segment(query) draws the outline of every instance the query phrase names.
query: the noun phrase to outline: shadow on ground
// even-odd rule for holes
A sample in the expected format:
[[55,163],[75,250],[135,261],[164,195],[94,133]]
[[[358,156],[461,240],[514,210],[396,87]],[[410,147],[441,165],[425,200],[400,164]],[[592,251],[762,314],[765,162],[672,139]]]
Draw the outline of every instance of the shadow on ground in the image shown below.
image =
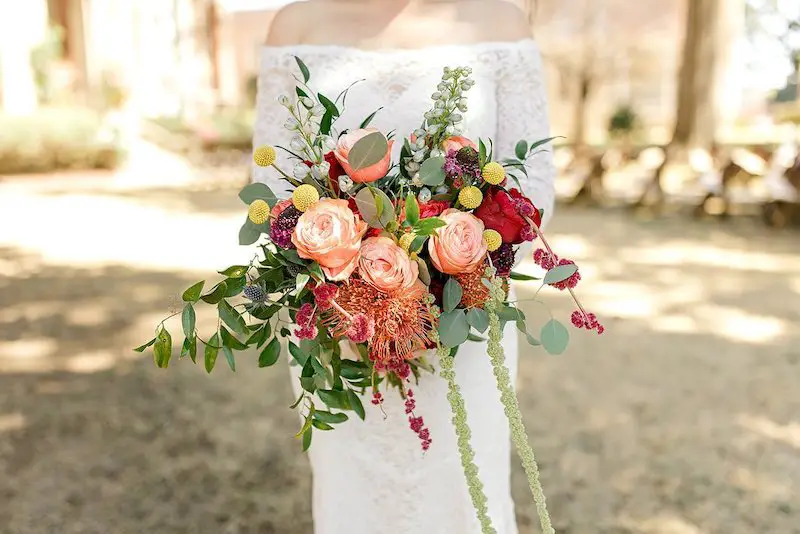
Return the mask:
[[[604,318],[609,332],[601,338],[574,333],[572,346],[563,357],[547,357],[530,348],[521,360],[519,391],[531,440],[540,460],[549,506],[559,534],[705,534],[800,533],[800,396],[795,389],[800,368],[800,258],[796,234],[771,234],[747,223],[725,226],[670,220],[642,224],[620,214],[561,209],[550,230],[555,247],[580,263],[585,277],[580,288],[587,305]],[[149,356],[131,353],[174,304],[168,297],[198,279],[186,269],[104,261],[95,265],[36,255],[34,245],[0,243],[0,470],[0,530],[14,534],[201,533],[310,534],[309,471],[292,436],[297,426],[285,367],[260,372],[245,355],[235,376],[222,365],[210,377],[187,361],[177,362],[168,373],[155,369]],[[113,194],[134,212],[141,207],[189,213],[239,216],[235,191],[171,194],[154,192]],[[513,477],[521,534],[539,532],[534,510],[517,462]],[[544,296],[557,316],[566,318],[572,309],[564,297],[549,292]],[[525,303],[527,314],[538,319],[546,315],[540,307]],[[122,239],[137,232],[134,220],[118,231]],[[77,249],[99,245],[69,234]],[[164,236],[180,247],[180,236],[163,227]],[[519,298],[529,298],[535,288],[523,287]],[[41,195],[29,197],[33,210]]]

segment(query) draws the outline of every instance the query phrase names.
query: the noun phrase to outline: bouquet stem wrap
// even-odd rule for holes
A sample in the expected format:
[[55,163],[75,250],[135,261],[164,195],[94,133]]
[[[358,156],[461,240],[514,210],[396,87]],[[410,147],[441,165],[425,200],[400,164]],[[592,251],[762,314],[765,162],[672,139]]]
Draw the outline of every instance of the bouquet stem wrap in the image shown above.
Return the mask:
[[512,438],[522,462],[536,506],[543,534],[555,534],[546,505],[546,499],[539,478],[539,471],[533,450],[528,441],[517,398],[512,386],[509,372],[505,364],[505,356],[501,343],[503,332],[497,311],[506,298],[502,285],[502,281],[494,276],[491,280],[490,297],[485,306],[489,316],[488,353],[490,358],[504,410],[509,422]]

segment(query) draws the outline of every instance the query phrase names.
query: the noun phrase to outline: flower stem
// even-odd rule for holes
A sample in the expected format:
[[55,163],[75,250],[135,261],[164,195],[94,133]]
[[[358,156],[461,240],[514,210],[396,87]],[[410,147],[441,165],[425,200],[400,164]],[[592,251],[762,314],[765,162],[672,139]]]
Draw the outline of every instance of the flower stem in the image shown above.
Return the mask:
[[471,499],[480,523],[483,534],[496,534],[488,513],[488,502],[479,476],[478,469],[474,462],[475,455],[470,443],[471,433],[467,420],[467,416],[464,401],[455,378],[454,359],[449,348],[438,343],[437,350],[441,368],[440,375],[448,381],[448,391],[447,398],[450,404],[453,415],[452,421],[456,431],[459,452]]
[[[524,217],[536,235],[536,236],[540,238],[543,244],[550,255],[555,259],[556,256],[543,234],[535,223],[529,217]],[[576,305],[583,315],[585,317],[589,317],[586,311],[583,307],[572,287],[566,287]]]
[[497,311],[505,298],[501,279],[494,277],[491,282],[490,299],[485,305],[489,316],[488,353],[490,358],[504,410],[509,422],[512,438],[521,459],[536,506],[543,534],[555,534],[546,505],[546,499],[539,478],[539,470],[534,453],[528,441],[521,415],[517,398],[512,386],[509,371],[505,364],[505,356],[501,342],[503,335],[502,328]]

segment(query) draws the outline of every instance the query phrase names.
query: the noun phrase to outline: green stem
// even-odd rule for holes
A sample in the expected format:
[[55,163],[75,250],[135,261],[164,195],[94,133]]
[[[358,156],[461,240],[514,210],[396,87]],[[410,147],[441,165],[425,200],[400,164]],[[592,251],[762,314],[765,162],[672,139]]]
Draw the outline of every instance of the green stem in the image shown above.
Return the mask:
[[539,478],[539,470],[534,453],[528,441],[517,398],[512,386],[509,372],[505,364],[504,351],[501,342],[503,335],[502,328],[497,311],[506,297],[502,287],[502,282],[499,278],[493,277],[490,293],[490,300],[485,304],[489,317],[488,354],[490,358],[504,410],[509,422],[512,438],[521,459],[536,506],[543,534],[555,534],[546,505],[546,499]]
[[454,359],[449,348],[439,344],[437,350],[441,368],[440,375],[448,381],[448,391],[447,398],[450,404],[453,415],[452,421],[456,431],[458,447],[462,465],[472,502],[480,522],[483,534],[496,534],[488,513],[487,499],[479,476],[478,469],[474,462],[475,453],[470,444],[471,433],[467,420],[467,416],[464,401],[455,378]]

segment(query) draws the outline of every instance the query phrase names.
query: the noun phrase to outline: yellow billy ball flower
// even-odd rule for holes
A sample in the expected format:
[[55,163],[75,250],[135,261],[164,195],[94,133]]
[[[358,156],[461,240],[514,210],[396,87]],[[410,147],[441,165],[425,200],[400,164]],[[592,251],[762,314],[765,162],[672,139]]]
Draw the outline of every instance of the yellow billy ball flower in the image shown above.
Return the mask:
[[310,207],[319,201],[320,197],[318,191],[311,184],[302,184],[293,192],[292,201],[295,208],[302,212],[304,212]]
[[270,212],[270,208],[266,201],[258,199],[249,204],[248,215],[249,220],[257,225],[261,225],[268,219]]
[[488,251],[492,252],[500,248],[502,244],[502,238],[500,234],[496,230],[488,229],[483,232],[483,238],[487,245]]
[[488,183],[492,185],[499,185],[505,178],[505,170],[498,162],[489,162],[482,168],[482,178]]
[[483,198],[483,194],[476,186],[467,186],[460,190],[458,197],[458,200],[463,207],[467,209],[474,209],[481,205]]
[[264,145],[255,149],[253,157],[254,161],[258,166],[263,167],[268,167],[274,164],[276,160],[276,152],[273,147],[268,145]]
[[415,233],[409,232],[402,235],[399,240],[399,245],[404,251],[409,252],[413,252],[409,250],[413,241],[417,237]]

